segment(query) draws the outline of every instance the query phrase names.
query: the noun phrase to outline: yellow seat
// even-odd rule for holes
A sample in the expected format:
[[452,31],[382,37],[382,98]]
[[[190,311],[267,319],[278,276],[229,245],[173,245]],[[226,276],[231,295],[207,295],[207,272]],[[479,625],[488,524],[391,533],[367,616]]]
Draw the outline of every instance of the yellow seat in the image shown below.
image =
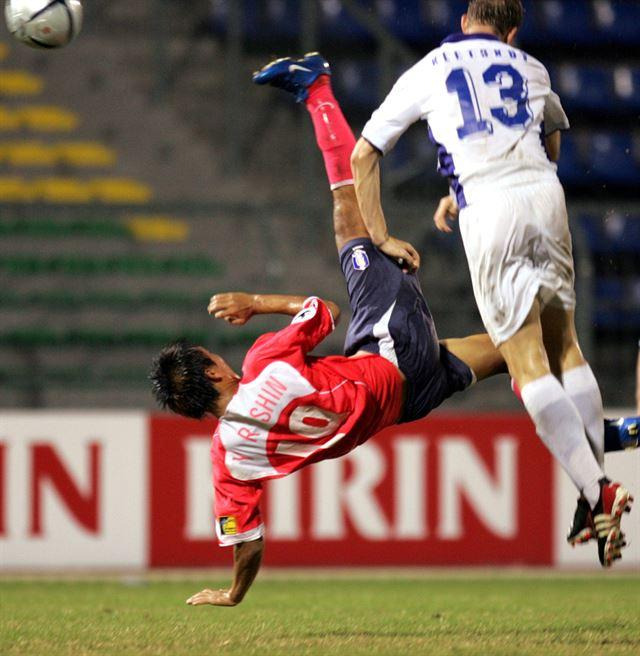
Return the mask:
[[18,114],[9,107],[0,104],[0,132],[13,132],[19,130],[21,126],[21,120]]
[[3,158],[10,166],[19,167],[49,167],[54,165],[58,158],[55,148],[38,141],[26,141],[3,144],[2,150]]
[[92,201],[92,194],[90,185],[80,179],[63,177],[53,177],[49,178],[42,178],[32,183],[37,199],[43,202],[58,203],[87,203]]
[[56,150],[60,160],[73,166],[84,167],[108,167],[112,166],[116,163],[117,157],[115,151],[97,142],[62,142],[57,145]]
[[165,216],[132,215],[126,219],[126,225],[134,238],[143,241],[176,242],[185,241],[189,235],[189,226],[186,222]]
[[0,176],[0,202],[28,202],[34,200],[34,193],[31,185],[21,177],[17,176]]
[[0,95],[9,96],[31,96],[38,95],[43,90],[44,84],[42,78],[27,71],[15,70],[0,70]]
[[78,115],[61,107],[38,105],[27,105],[17,109],[16,113],[24,127],[30,130],[42,132],[69,132],[75,130],[79,123]]
[[110,204],[142,203],[150,201],[153,196],[152,190],[145,184],[132,179],[124,178],[99,178],[91,181],[90,185],[95,199],[102,202]]
[[6,59],[9,53],[10,50],[9,45],[3,42],[0,42],[0,61],[2,61]]

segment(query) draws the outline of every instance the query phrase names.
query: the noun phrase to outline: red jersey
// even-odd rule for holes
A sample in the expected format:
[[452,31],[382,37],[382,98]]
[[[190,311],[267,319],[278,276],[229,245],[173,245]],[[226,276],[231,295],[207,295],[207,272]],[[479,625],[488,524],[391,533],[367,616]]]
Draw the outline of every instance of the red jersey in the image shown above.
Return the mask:
[[355,358],[340,356],[314,357],[307,354],[335,329],[329,308],[318,298],[312,297],[305,301],[303,308],[289,326],[278,332],[262,335],[248,351],[243,364],[243,375],[237,391],[220,420],[214,434],[211,451],[215,494],[216,530],[220,544],[229,545],[262,537],[264,530],[259,508],[263,480],[284,476],[314,462],[344,455],[387,426],[397,422],[402,411],[403,380],[397,368],[383,357],[373,354]]

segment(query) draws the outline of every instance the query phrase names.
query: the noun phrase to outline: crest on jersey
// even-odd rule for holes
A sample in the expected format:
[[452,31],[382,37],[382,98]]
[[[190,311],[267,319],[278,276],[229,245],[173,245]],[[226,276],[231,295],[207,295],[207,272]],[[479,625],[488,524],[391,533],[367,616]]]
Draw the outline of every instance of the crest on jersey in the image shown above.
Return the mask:
[[363,271],[367,269],[370,263],[368,256],[366,252],[361,246],[353,247],[352,260],[353,268],[359,271]]
[[224,516],[218,518],[220,529],[222,535],[237,535],[237,522],[235,516]]

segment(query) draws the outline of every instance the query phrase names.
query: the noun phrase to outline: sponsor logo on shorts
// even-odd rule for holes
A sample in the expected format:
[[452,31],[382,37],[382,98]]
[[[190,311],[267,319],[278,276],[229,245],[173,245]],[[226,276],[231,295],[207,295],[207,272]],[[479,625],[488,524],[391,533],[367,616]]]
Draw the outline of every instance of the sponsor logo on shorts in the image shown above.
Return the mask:
[[237,535],[237,522],[235,516],[224,516],[218,518],[219,524],[222,535]]
[[352,263],[355,270],[362,271],[367,269],[370,263],[367,253],[363,249],[362,247],[354,247],[352,254]]

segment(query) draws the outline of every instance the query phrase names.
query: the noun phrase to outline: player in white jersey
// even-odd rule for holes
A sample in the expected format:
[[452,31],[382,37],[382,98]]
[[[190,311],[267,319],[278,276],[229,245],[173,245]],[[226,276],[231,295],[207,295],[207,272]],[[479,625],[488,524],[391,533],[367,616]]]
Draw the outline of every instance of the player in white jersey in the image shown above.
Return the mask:
[[431,138],[438,146],[438,170],[449,179],[451,194],[441,205],[435,219],[439,228],[447,231],[446,216],[460,212],[460,225],[478,307],[487,331],[505,359],[539,435],[571,477],[581,495],[572,533],[593,520],[597,531],[600,563],[608,567],[621,540],[620,518],[633,499],[627,490],[605,478],[602,398],[594,376],[580,350],[574,324],[575,301],[572,250],[564,194],[556,173],[560,147],[560,131],[570,126],[543,64],[512,45],[524,16],[521,0],[471,0],[461,23],[463,32],[449,37],[403,75],[365,127],[351,159],[360,209],[373,242],[388,255],[406,260],[412,268],[419,266],[419,257],[413,246],[389,236],[380,200],[379,162],[414,121],[427,120]]

